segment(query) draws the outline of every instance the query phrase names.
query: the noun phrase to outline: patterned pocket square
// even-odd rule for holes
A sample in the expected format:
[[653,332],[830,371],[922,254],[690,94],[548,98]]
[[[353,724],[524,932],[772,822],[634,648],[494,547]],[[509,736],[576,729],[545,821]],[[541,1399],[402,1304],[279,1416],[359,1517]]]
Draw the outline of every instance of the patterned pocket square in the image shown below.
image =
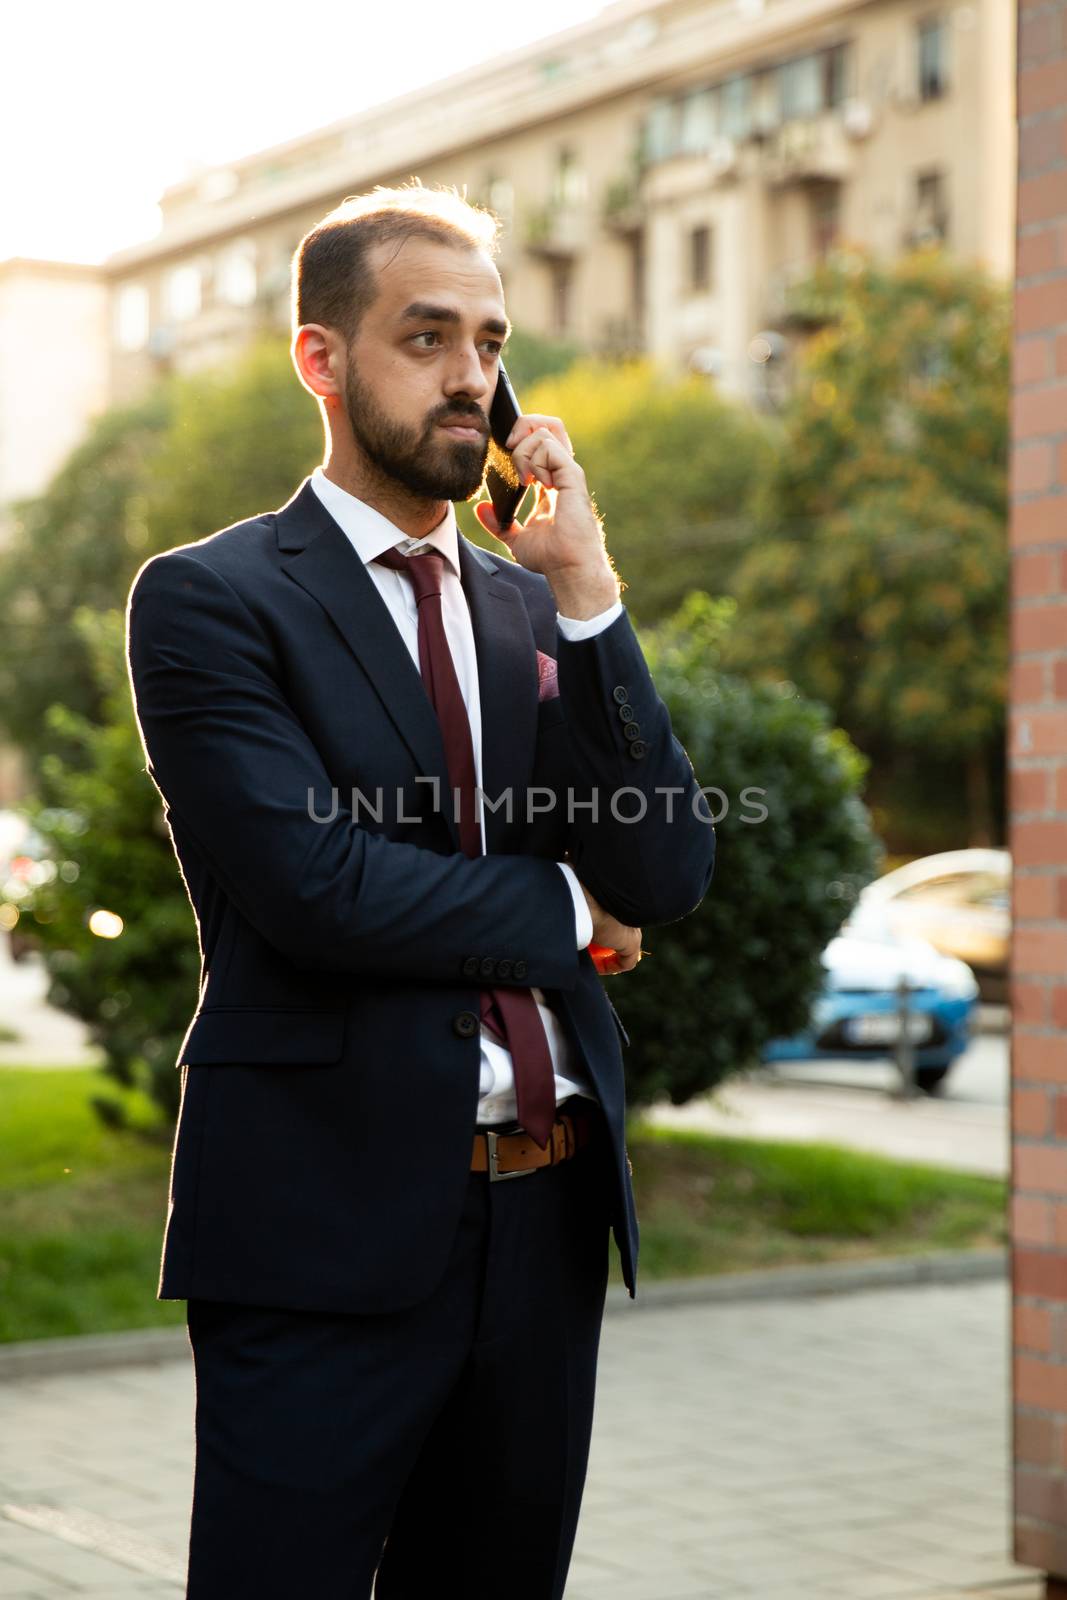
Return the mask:
[[539,701],[555,698],[559,697],[557,663],[555,659],[537,650],[537,661],[539,681]]

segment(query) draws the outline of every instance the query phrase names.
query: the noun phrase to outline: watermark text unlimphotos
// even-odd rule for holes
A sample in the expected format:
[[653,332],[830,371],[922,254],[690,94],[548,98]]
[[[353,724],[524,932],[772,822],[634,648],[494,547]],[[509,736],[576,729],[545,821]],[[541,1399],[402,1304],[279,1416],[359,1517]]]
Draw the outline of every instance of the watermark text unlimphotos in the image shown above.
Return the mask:
[[[580,819],[598,823],[608,815],[619,824],[639,823],[648,815],[650,797],[637,786],[621,786],[606,793],[599,789],[581,791],[534,786],[517,791],[509,786],[493,798],[479,786],[475,791],[476,801],[492,816],[502,811],[508,825],[520,820],[529,824],[565,805],[568,825]],[[722,821],[730,812],[730,801],[725,791],[712,785],[691,789],[681,786],[656,786],[651,795],[663,798],[662,819],[669,823],[689,810],[695,819],[713,826]],[[373,821],[380,824],[385,820],[386,789],[379,786],[369,795],[360,788],[351,788],[349,808],[354,822]],[[767,790],[750,786],[740,790],[738,820],[752,825],[766,820],[770,810],[762,803]],[[329,806],[321,806],[314,787],[307,790],[307,812],[312,821],[328,825],[342,813],[342,791],[336,786],[330,789]],[[426,820],[424,813],[406,814],[405,805],[411,800],[403,786],[394,790],[396,810],[389,820],[412,825]],[[431,786],[432,814],[442,813],[442,782],[437,776],[415,777],[415,784]],[[461,789],[451,788],[452,819],[458,824],[461,816]]]

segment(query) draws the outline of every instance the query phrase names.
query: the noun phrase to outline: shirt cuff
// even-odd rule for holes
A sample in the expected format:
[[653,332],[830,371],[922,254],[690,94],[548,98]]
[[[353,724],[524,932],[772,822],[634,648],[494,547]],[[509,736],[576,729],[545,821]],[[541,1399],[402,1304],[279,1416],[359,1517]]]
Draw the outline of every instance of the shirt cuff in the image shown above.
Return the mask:
[[583,890],[573,869],[568,863],[557,863],[564,874],[570,888],[574,904],[576,928],[577,948],[584,949],[591,943],[593,935],[593,922]]
[[576,619],[566,618],[557,612],[557,623],[562,636],[569,641],[576,642],[592,637],[602,631],[617,619],[623,610],[623,602],[619,599],[611,607],[589,619]]

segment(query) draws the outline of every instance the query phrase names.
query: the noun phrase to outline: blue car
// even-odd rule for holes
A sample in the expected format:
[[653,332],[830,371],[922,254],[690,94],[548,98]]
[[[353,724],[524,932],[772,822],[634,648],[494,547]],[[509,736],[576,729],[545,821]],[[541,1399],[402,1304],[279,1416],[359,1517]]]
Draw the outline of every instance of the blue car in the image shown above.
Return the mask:
[[979,990],[972,970],[962,960],[943,955],[923,940],[898,938],[846,926],[822,954],[827,976],[806,1029],[790,1037],[771,1041],[761,1054],[764,1062],[819,1059],[881,1059],[892,1056],[901,1036],[898,988],[902,976],[908,984],[908,1035],[915,1049],[916,1081],[921,1089],[932,1093],[945,1079],[953,1063],[968,1047]]

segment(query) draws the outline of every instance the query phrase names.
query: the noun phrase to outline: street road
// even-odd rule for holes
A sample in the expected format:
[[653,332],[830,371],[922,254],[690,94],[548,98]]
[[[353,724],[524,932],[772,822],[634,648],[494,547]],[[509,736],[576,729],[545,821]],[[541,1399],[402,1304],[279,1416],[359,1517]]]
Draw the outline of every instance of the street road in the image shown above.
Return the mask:
[[994,1176],[1006,1176],[1009,1169],[1009,1040],[1006,1015],[1001,1008],[983,1009],[983,1027],[935,1096],[898,1099],[900,1077],[892,1061],[779,1063],[721,1085],[713,1094],[681,1107],[658,1107],[651,1115],[655,1123],[747,1137],[826,1142],[901,1159],[923,1161]]

